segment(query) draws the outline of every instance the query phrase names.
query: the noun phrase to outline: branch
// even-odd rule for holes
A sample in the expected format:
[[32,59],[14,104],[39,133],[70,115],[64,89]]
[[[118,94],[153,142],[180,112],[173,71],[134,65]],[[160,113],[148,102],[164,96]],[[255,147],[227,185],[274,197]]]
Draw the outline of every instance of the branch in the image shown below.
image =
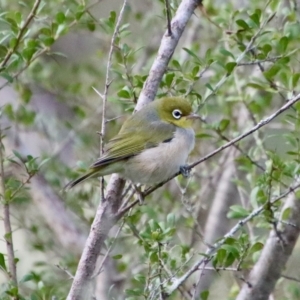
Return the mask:
[[295,194],[291,194],[288,198],[282,210],[283,213],[287,209],[291,209],[288,223],[295,224],[295,226],[285,225],[283,229],[280,232],[280,238],[278,238],[278,233],[276,230],[272,230],[266,243],[265,244],[259,259],[250,273],[239,294],[236,300],[260,300],[267,299],[273,290],[278,279],[282,276],[281,274],[285,267],[286,263],[292,252],[299,236],[300,230],[300,203],[299,199]]
[[[269,123],[279,115],[291,107],[297,102],[300,100],[300,92],[299,94],[295,96],[291,99],[284,105],[270,116],[262,120],[249,130],[229,142],[218,148],[212,152],[195,162],[189,165],[188,168],[190,169],[194,167],[204,161],[210,158],[225,149],[229,147],[248,136]],[[177,176],[179,173],[175,175]]]
[[[0,192],[1,199],[3,202],[3,215],[5,235],[5,240],[7,252],[8,264],[8,274],[10,278],[14,283],[17,287],[17,275],[15,259],[13,243],[12,236],[12,231],[10,217],[10,208],[8,199],[5,199],[5,193],[4,170],[4,161],[3,150],[4,148],[2,140],[3,136],[1,126],[0,128],[0,188],[1,194]],[[18,299],[17,297],[13,299]]]
[[[199,270],[200,267],[210,259],[206,258],[214,254],[225,242],[228,237],[233,237],[235,233],[239,231],[243,226],[252,220],[260,214],[265,210],[265,205],[262,205],[251,213],[249,216],[240,221],[226,234],[225,234],[223,238],[214,244],[211,248],[206,251],[206,257],[201,259],[194,264],[186,273],[179,278],[173,280],[173,284],[168,288],[168,295],[170,295],[181,285],[195,272]],[[273,199],[270,203],[273,205],[290,194],[295,192],[296,190],[300,188],[300,183],[295,184],[297,185],[292,186],[285,192],[279,196]],[[300,223],[299,212],[298,217],[298,221],[296,222],[292,220],[297,225],[299,221]],[[293,226],[289,226],[295,230],[299,230]],[[300,206],[300,202],[298,199],[298,205]],[[290,232],[293,229],[289,229]],[[260,299],[266,299],[265,297]],[[256,300],[259,298],[254,298]],[[294,213],[291,214],[294,216]],[[286,228],[285,230],[287,230],[287,226]],[[241,300],[243,299],[238,299]]]
[[92,287],[92,280],[98,257],[104,242],[109,231],[115,223],[115,208],[112,204],[116,204],[116,199],[120,199],[122,190],[124,187],[125,181],[119,180],[117,175],[113,175],[109,183],[108,190],[106,197],[106,201],[103,201],[98,207],[95,218],[91,227],[90,233],[85,246],[76,272],[75,277],[68,295],[67,300],[73,300],[90,299],[86,296],[90,294]]
[[16,41],[14,47],[8,51],[5,57],[0,65],[0,70],[5,67],[5,66],[12,55],[16,50],[19,45],[27,27],[28,27],[31,21],[35,16],[37,10],[41,2],[41,0],[36,0],[33,7],[30,12],[25,21],[24,25],[21,27],[19,32],[16,38]]
[[140,94],[138,102],[136,108],[138,110],[149,102],[153,101],[157,92],[159,85],[166,70],[169,62],[172,56],[180,38],[186,26],[194,11],[202,2],[202,0],[182,0],[177,10],[176,14],[172,20],[171,25],[171,35],[169,35],[169,30],[166,31],[161,41],[161,42],[156,59],[155,59],[151,68],[147,79],[144,84],[143,89]]

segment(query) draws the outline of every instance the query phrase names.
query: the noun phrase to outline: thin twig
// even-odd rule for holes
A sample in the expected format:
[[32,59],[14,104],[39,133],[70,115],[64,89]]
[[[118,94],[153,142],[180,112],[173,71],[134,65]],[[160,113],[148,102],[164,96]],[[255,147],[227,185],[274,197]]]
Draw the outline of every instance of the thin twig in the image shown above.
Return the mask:
[[37,10],[41,2],[41,0],[36,0],[36,1],[25,21],[18,34],[16,38],[16,41],[14,47],[9,50],[0,65],[0,69],[4,68],[7,63],[12,55],[16,50],[18,47],[25,32],[31,21],[35,16]]
[[[119,30],[121,24],[122,18],[124,14],[125,8],[127,4],[127,0],[124,0],[122,7],[120,11],[114,31],[112,37],[110,45],[110,47],[106,69],[105,84],[104,90],[102,98],[102,122],[101,126],[100,143],[100,156],[102,156],[104,151],[104,144],[103,139],[105,135],[106,131],[106,106],[108,94],[108,92],[111,82],[110,75],[112,62],[112,58],[114,50],[114,46]],[[101,194],[102,202],[104,199],[104,179],[102,176],[100,180],[101,190]]]
[[98,271],[92,278],[96,277],[97,276],[103,271],[103,267],[106,260],[108,256],[112,250],[116,240],[120,233],[125,223],[125,218],[122,223],[119,227],[116,233],[112,242],[106,252],[104,256],[103,260],[102,260],[100,265]]
[[[213,255],[225,242],[228,237],[233,237],[235,233],[239,231],[243,226],[252,220],[260,214],[265,210],[265,204],[255,210],[245,218],[241,220],[233,227],[231,229],[228,233],[224,235],[222,239],[215,243],[212,248],[208,249],[205,254],[205,258],[203,258],[196,262],[186,273],[176,280],[174,280],[173,284],[169,287],[168,292],[169,296],[172,293],[184,282],[196,271],[207,261],[207,257]],[[271,203],[273,205],[293,192],[293,193],[300,188],[300,183],[292,186],[280,195],[272,200]]]
[[[269,21],[275,15],[272,15],[272,16],[266,19],[255,34],[256,35],[253,35],[250,41],[243,52],[239,55],[235,61],[236,65],[240,65],[239,64],[250,50],[251,50],[254,44],[254,43],[261,33],[261,32],[266,25]],[[215,94],[218,89],[224,84],[231,73],[226,73],[215,86],[212,92],[211,90],[207,96],[206,96],[204,100],[198,108],[202,107],[204,101],[205,103],[211,96]],[[270,1],[268,1],[266,5],[267,6],[268,5]]]
[[[12,235],[12,231],[10,217],[10,208],[8,199],[5,199],[5,191],[4,168],[4,160],[3,149],[4,147],[2,141],[3,136],[1,126],[0,129],[0,182],[0,187],[1,191],[0,195],[3,202],[3,217],[5,233],[5,239],[7,251],[8,265],[8,273],[10,278],[14,283],[17,287],[17,276],[15,259]],[[14,299],[18,299],[18,297],[14,297]]]
[[168,35],[170,36],[172,35],[171,22],[171,16],[170,7],[169,0],[165,0],[165,5],[167,20],[167,25]]

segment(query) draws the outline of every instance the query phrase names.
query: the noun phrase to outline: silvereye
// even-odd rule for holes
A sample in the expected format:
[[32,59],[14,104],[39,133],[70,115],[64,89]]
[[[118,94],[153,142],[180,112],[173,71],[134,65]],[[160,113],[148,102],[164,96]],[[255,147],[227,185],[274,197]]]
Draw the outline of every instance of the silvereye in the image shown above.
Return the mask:
[[192,127],[192,121],[199,116],[193,113],[191,105],[187,100],[177,97],[166,97],[154,101],[147,105],[127,119],[117,135],[107,143],[103,155],[92,165],[87,173],[75,180],[69,183],[66,187],[70,188],[87,179],[93,177],[98,177],[108,175],[114,173],[118,173],[122,178],[131,180],[134,183],[139,183],[148,185],[161,182],[166,180],[179,171],[183,171],[189,154],[194,147],[195,139]]

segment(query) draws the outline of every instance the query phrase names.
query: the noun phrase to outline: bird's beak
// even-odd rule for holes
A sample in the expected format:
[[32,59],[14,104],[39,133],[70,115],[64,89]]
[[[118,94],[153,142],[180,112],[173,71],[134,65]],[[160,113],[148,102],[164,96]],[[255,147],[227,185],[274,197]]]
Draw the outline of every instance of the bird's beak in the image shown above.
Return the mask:
[[190,114],[185,118],[190,119],[200,119],[200,116],[199,115],[195,113],[192,113]]

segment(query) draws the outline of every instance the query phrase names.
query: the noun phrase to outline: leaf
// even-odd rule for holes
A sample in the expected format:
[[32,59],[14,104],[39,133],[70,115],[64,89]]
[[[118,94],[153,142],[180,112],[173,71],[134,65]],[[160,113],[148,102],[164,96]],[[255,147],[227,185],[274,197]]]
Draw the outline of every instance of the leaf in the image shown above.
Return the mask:
[[253,13],[253,14],[249,16],[252,21],[253,21],[258,28],[260,25],[260,17],[258,13],[257,12]]
[[214,92],[214,90],[212,86],[208,83],[206,83],[205,86],[210,90],[213,92]]
[[230,124],[230,120],[226,119],[222,119],[219,124],[218,126],[218,130],[221,132],[225,131],[229,124]]
[[249,25],[244,21],[244,20],[240,19],[236,21],[236,24],[240,27],[246,30],[250,29]]
[[34,279],[34,275],[31,273],[25,275],[21,278],[20,283],[22,283],[27,282],[33,280]]
[[260,242],[255,242],[257,243],[253,244],[249,250],[249,254],[252,254],[261,250],[261,248],[262,250],[264,246],[265,245]]
[[295,73],[294,75],[293,73],[292,80],[292,87],[295,88],[298,84],[299,79],[300,77],[300,73]]
[[279,51],[283,53],[286,51],[289,41],[289,39],[285,36],[283,37],[279,40]]
[[221,48],[220,51],[220,53],[224,55],[224,56],[228,56],[234,59],[235,59],[234,55],[230,52],[227,50],[223,48]]
[[201,292],[200,296],[201,300],[207,300],[209,296],[209,292],[210,291],[206,290],[202,292]]
[[281,67],[278,65],[273,65],[270,69],[264,72],[263,73],[266,78],[270,80],[273,80],[274,76],[279,72]]
[[222,244],[222,249],[225,249],[227,252],[229,256],[229,252],[230,253],[235,257],[233,258],[238,258],[240,257],[240,253],[237,247],[236,247],[232,245],[224,244],[223,246]]
[[227,69],[228,74],[231,74],[235,67],[236,67],[237,63],[235,62],[228,62],[225,66],[226,71]]
[[4,257],[3,253],[0,253],[0,266],[4,271],[8,271],[7,270]]
[[131,97],[129,92],[128,91],[123,89],[124,90],[120,90],[117,94],[119,97],[127,99],[131,99],[129,98]]
[[96,27],[94,20],[89,20],[87,23],[87,28],[90,29],[88,30],[92,32],[95,31]]
[[243,218],[248,216],[249,215],[249,211],[246,210],[246,209],[239,205],[233,205],[230,207],[230,211],[227,213],[227,217],[232,219],[239,218]]
[[16,150],[12,150],[12,151],[17,158],[21,161],[25,160],[24,159],[22,155],[17,151]]
[[291,208],[289,207],[285,209],[281,215],[281,220],[285,221],[288,220],[289,216],[290,218]]
[[121,254],[116,255],[112,256],[112,257],[114,260],[118,260],[122,258],[124,256]]
[[188,53],[188,54],[194,58],[199,62],[200,62],[200,59],[199,58],[194,52],[187,48],[181,48]]
[[170,88],[172,83],[175,76],[175,74],[173,73],[168,73],[165,77],[165,81],[167,86]]
[[57,23],[60,24],[64,23],[66,18],[64,13],[62,12],[58,12],[55,17]]

